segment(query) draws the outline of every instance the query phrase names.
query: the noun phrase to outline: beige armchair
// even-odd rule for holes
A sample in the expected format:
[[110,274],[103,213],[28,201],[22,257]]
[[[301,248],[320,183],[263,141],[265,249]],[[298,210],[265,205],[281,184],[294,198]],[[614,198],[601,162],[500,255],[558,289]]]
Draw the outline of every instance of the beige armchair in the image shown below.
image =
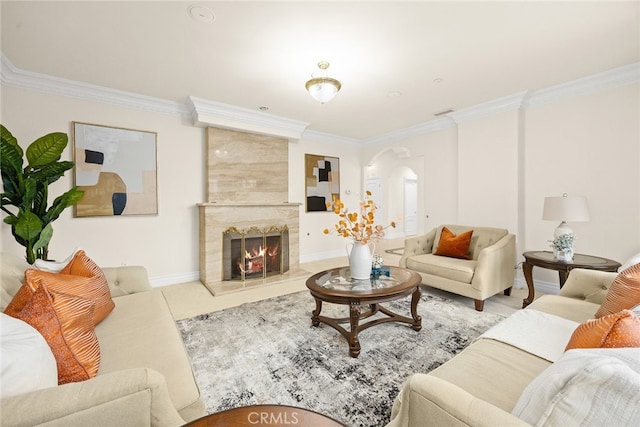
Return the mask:
[[[516,261],[515,248],[515,235],[509,233],[507,229],[458,225],[441,225],[424,235],[406,239],[403,255],[399,263],[400,267],[408,268],[417,272],[422,276],[423,284],[474,299],[476,311],[483,311],[484,300],[500,292],[509,295],[514,282]],[[467,259],[454,258],[435,254],[442,231],[444,226],[457,235],[473,229],[473,231]]]

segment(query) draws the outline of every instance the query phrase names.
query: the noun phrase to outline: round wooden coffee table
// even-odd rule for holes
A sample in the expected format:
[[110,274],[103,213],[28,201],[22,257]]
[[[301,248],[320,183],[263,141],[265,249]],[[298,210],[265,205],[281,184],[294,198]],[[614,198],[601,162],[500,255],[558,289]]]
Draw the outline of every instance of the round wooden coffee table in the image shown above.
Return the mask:
[[343,424],[331,418],[316,412],[302,408],[290,406],[276,405],[253,405],[226,410],[208,415],[193,421],[185,425],[185,427],[238,427],[242,426],[265,427],[275,427],[279,426],[296,427],[345,427]]
[[[316,302],[316,308],[312,313],[312,325],[317,327],[321,323],[331,326],[343,335],[349,344],[349,355],[358,358],[361,348],[358,338],[358,333],[372,326],[388,322],[400,322],[410,324],[413,330],[418,331],[422,328],[421,318],[417,313],[417,307],[421,294],[420,288],[421,282],[421,276],[417,273],[404,268],[385,266],[382,270],[388,272],[388,276],[383,274],[374,279],[360,280],[351,279],[348,266],[323,271],[312,276],[306,281],[306,285]],[[381,303],[399,299],[411,295],[411,318],[400,315],[378,305]],[[333,318],[320,315],[323,302],[345,305],[349,305],[349,318]],[[380,312],[387,317],[378,317],[362,324],[359,321],[373,316]],[[349,331],[340,324],[350,323]],[[363,306],[369,307],[363,311]]]

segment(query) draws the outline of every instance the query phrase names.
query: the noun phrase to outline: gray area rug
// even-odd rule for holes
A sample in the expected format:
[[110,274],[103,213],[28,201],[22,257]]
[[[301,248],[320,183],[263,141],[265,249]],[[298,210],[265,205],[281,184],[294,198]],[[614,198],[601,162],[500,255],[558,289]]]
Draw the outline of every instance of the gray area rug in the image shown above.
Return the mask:
[[[471,343],[476,337],[503,318],[495,314],[475,311],[471,300],[464,304],[431,294],[425,288],[418,309],[424,327],[417,333],[406,324],[386,323],[367,329],[358,335],[362,349],[358,359],[348,356],[348,344],[341,334],[327,325],[311,326],[310,316],[315,304],[311,295],[305,291],[244,305],[183,320],[177,322],[209,414],[235,407],[257,404],[281,404],[307,408],[327,415],[352,427],[384,426],[389,420],[393,402],[406,378],[414,372],[426,373],[444,363]],[[324,303],[322,314],[340,317],[348,316],[348,307]],[[404,315],[409,315],[410,297],[382,305]]]

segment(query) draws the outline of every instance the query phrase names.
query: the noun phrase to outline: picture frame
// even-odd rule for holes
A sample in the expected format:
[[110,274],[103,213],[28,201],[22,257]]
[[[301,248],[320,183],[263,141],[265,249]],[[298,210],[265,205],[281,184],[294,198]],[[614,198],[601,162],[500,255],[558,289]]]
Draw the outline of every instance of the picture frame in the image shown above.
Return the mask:
[[332,210],[330,206],[332,202],[340,197],[340,162],[338,157],[312,154],[305,154],[305,202],[306,212],[324,212]]
[[145,215],[158,215],[157,184],[157,133],[147,131],[80,122],[72,122],[72,132],[74,163],[74,184],[84,191],[84,196],[74,207],[74,217]]

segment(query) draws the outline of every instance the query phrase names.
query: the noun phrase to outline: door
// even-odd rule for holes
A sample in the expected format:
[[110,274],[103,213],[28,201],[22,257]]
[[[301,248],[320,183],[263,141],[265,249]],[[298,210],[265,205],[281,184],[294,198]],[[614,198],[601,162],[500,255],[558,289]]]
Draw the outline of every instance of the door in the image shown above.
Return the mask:
[[410,178],[404,177],[404,230],[405,236],[412,236],[417,234],[417,211],[418,207],[417,200],[417,178]]

